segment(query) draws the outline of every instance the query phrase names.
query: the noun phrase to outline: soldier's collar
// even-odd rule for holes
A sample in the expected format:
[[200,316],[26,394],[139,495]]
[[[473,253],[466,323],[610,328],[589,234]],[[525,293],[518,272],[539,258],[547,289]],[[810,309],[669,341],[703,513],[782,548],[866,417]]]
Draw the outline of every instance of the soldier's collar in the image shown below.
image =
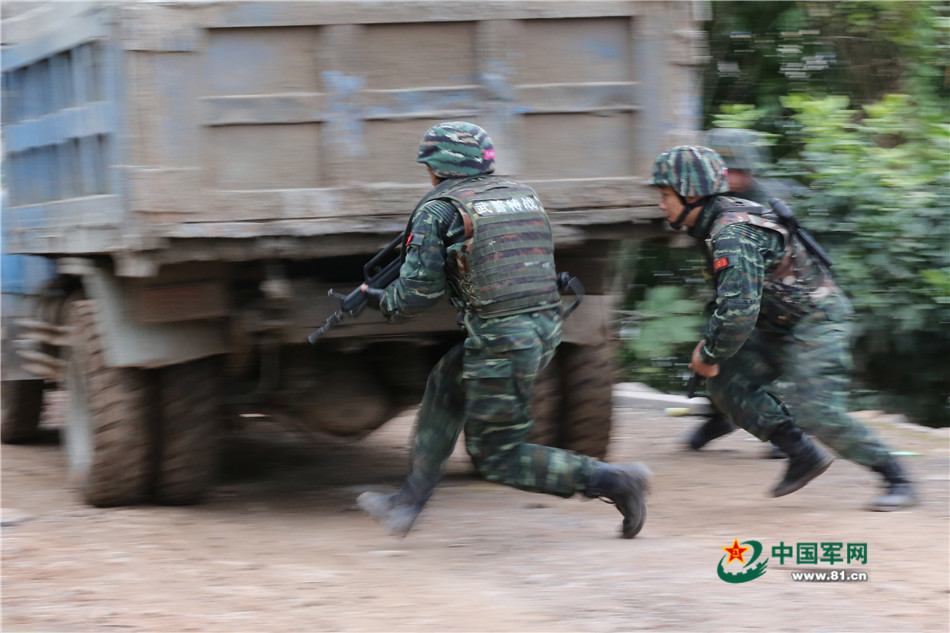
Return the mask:
[[715,208],[718,204],[719,196],[711,196],[704,204],[695,224],[691,227],[687,227],[687,232],[690,236],[701,239],[705,239],[708,235],[716,215]]

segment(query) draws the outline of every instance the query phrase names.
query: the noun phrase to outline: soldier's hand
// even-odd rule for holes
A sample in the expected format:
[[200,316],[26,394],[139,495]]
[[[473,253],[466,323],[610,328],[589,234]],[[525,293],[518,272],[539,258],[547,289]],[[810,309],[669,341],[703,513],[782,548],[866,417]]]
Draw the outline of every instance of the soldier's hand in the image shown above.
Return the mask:
[[699,375],[707,378],[716,376],[719,372],[719,365],[715,364],[711,365],[704,363],[701,359],[700,353],[702,348],[705,343],[705,338],[697,344],[693,351],[689,368]]
[[367,284],[365,283],[360,286],[360,290],[366,295],[367,303],[373,309],[379,310],[381,301],[384,292],[382,289],[372,288]]

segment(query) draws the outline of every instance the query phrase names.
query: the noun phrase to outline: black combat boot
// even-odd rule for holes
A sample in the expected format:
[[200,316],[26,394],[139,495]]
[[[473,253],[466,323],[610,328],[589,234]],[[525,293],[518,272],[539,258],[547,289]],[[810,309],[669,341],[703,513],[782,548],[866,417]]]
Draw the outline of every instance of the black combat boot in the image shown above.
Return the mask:
[[357,503],[360,508],[379,522],[387,533],[394,536],[405,537],[412,528],[430,495],[415,491],[407,482],[398,492],[390,494],[375,492],[362,492],[357,499]]
[[693,450],[699,450],[711,441],[730,433],[737,428],[726,416],[720,413],[715,413],[706,419],[706,421],[697,427],[686,439],[687,445]]
[[632,538],[640,532],[644,524],[646,516],[645,496],[649,489],[649,484],[652,474],[646,466],[640,463],[634,463],[620,466],[601,462],[596,466],[584,495],[591,498],[604,498],[609,502],[615,504],[623,516],[622,531],[623,538]]
[[789,457],[788,467],[784,477],[772,490],[772,495],[776,497],[787,495],[800,489],[813,479],[823,473],[832,463],[834,458],[811,440],[800,428],[789,422],[784,422],[774,430],[769,440]]
[[870,508],[875,511],[892,511],[915,506],[918,502],[914,485],[897,460],[891,457],[888,462],[881,466],[876,466],[871,469],[883,476],[887,485],[887,490],[885,494],[874,499]]

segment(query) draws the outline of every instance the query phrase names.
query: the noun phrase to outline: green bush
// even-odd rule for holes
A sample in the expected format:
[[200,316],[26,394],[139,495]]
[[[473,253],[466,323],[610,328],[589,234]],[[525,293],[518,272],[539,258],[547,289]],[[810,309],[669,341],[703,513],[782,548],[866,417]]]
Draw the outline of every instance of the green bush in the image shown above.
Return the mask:
[[797,157],[781,160],[775,167],[786,175],[794,175],[809,187],[797,210],[808,227],[821,237],[836,263],[832,272],[851,297],[856,311],[858,370],[869,385],[899,394],[908,412],[938,424],[946,424],[950,379],[946,354],[950,346],[950,331],[947,327],[950,304],[950,125],[941,110],[927,108],[907,95],[887,95],[879,102],[854,110],[844,97],[813,98],[793,94],[782,101],[798,124],[791,139],[802,148]]
[[703,321],[703,307],[712,296],[701,274],[703,258],[695,249],[671,248],[665,244],[648,242],[636,247],[636,274],[624,300],[620,329],[620,364],[623,379],[645,383],[655,388],[671,392],[683,392],[689,371],[688,366],[691,353],[699,338]]
[[[856,311],[856,407],[872,406],[905,412],[915,419],[938,427],[950,424],[950,265],[950,6],[945,2],[846,1],[838,2],[715,2],[708,27],[710,58],[704,74],[706,125],[757,129],[771,145],[775,163],[766,177],[800,183],[799,199],[787,200],[800,220],[832,255],[834,277],[851,298]],[[684,299],[703,305],[694,278],[702,264],[675,250],[652,245],[645,266],[638,260],[634,286],[624,304],[631,312],[624,329],[623,356],[628,376],[664,389],[681,383],[699,327],[689,336],[679,336],[687,326]],[[663,286],[678,286],[684,293],[671,295]]]
[[705,71],[705,119],[708,125],[757,129],[772,144],[773,178],[791,178],[804,185],[801,198],[789,202],[804,225],[816,235],[835,261],[834,276],[851,298],[856,310],[857,393],[865,394],[855,406],[869,405],[904,411],[922,422],[944,426],[950,423],[950,278],[950,55],[950,4],[943,2],[845,1],[837,2],[715,2],[708,28],[711,55]]
[[[945,110],[904,94],[886,95],[879,101],[854,109],[844,96],[815,97],[795,94],[782,99],[788,122],[778,127],[787,131],[781,142],[798,150],[773,164],[770,177],[791,177],[806,185],[792,206],[803,225],[817,236],[834,261],[833,275],[852,300],[856,313],[856,356],[859,382],[891,397],[874,399],[881,406],[897,407],[928,424],[947,425],[950,393],[950,366],[945,359],[950,347],[950,205],[950,173],[947,168],[950,151],[950,123]],[[770,117],[768,110],[732,105],[716,118],[717,125],[744,127]]]

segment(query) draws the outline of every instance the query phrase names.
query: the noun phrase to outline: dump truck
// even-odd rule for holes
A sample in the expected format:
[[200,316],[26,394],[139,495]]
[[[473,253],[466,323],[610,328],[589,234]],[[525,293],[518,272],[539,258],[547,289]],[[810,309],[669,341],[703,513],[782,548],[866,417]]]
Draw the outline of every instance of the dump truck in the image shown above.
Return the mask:
[[3,441],[25,442],[38,426],[45,392],[64,388],[68,405],[62,436],[70,483],[93,506],[198,502],[214,483],[220,433],[241,416],[261,415],[318,439],[356,441],[420,400],[432,364],[462,335],[450,304],[396,326],[369,311],[340,323],[312,346],[307,338],[338,306],[330,291],[350,291],[362,281],[363,264],[405,228],[408,214],[432,185],[415,155],[424,131],[438,121],[465,120],[484,126],[495,143],[497,172],[535,187],[554,225],[557,268],[580,279],[587,296],[564,325],[564,342],[535,388],[533,441],[603,457],[609,446],[615,302],[609,254],[618,240],[656,235],[664,231],[654,192],[645,184],[656,153],[694,138],[700,123],[699,65],[704,60],[703,3],[551,0],[320,0],[308,2],[4,2],[2,8],[2,103],[5,269],[39,272],[3,282]]

